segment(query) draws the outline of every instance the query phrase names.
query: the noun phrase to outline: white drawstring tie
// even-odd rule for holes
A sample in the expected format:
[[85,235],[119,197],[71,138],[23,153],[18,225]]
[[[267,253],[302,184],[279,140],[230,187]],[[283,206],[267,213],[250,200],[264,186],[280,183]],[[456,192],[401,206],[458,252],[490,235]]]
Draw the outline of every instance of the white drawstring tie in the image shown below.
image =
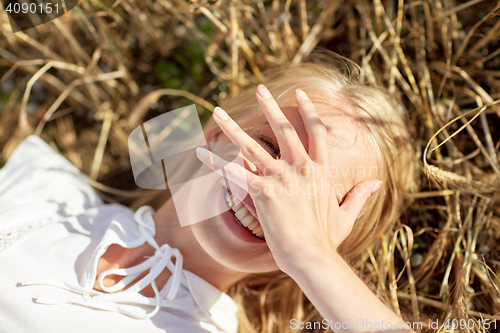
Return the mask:
[[[70,291],[81,295],[82,299],[74,300],[74,299],[40,296],[34,299],[35,303],[45,304],[75,304],[91,308],[121,313],[137,319],[148,319],[157,314],[161,307],[171,307],[170,303],[176,296],[181,284],[183,260],[181,253],[176,249],[164,244],[160,248],[154,239],[155,231],[155,223],[152,217],[153,209],[149,206],[143,206],[137,210],[133,217],[143,238],[156,250],[154,255],[138,265],[128,268],[112,269],[102,272],[97,279],[97,283],[102,290],[111,294],[106,294],[95,290],[76,285],[49,280],[26,282],[20,282],[18,286],[41,285],[50,286]],[[166,267],[171,271],[172,275],[159,293],[155,280]],[[123,305],[132,303],[141,305],[154,306],[154,310],[148,313],[138,313]],[[119,275],[125,277],[112,286],[106,288],[103,284],[104,279],[110,275]],[[151,284],[155,294],[154,300],[138,293]],[[148,269],[149,273],[136,283],[127,289],[119,292]],[[196,303],[205,313],[210,314],[201,304],[192,290],[188,281],[187,285]],[[171,261],[175,257],[175,264]]]

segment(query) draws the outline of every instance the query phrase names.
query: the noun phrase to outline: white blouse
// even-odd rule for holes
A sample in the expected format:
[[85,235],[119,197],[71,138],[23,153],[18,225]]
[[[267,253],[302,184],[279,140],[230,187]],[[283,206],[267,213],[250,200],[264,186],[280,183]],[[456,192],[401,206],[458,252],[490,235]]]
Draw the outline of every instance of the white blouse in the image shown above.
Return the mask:
[[[145,206],[134,212],[122,205],[104,204],[97,194],[87,183],[82,173],[37,136],[30,136],[20,144],[0,173],[0,332],[96,332],[162,332],[185,333],[210,332],[236,332],[238,324],[236,316],[237,306],[230,297],[194,274],[182,268],[182,253],[166,244],[160,246],[154,241],[155,229],[152,207]],[[127,248],[139,247],[146,242],[156,249],[156,254],[134,267],[103,272],[98,278],[98,284],[106,275],[117,274],[125,277],[113,287],[101,287],[106,293],[93,290],[98,260],[112,243]],[[173,273],[162,290],[158,290],[154,280],[166,268]],[[155,298],[146,297],[138,293],[150,283],[155,293]],[[150,272],[133,285],[128,286],[145,271]]]

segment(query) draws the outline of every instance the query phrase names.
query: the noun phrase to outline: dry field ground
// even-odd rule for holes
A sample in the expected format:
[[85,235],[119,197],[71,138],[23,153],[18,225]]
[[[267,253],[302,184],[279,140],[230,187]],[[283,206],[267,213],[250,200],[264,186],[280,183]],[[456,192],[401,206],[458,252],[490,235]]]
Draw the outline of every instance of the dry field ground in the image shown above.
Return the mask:
[[[136,188],[131,174],[127,143],[127,134],[141,123],[162,113],[195,102],[202,118],[206,119],[219,101],[259,82],[263,71],[287,62],[300,63],[317,47],[326,48],[352,59],[364,69],[369,81],[378,77],[401,100],[408,112],[408,122],[417,156],[418,179],[407,199],[407,207],[396,226],[389,231],[353,265],[362,277],[385,303],[409,321],[423,322],[423,331],[439,331],[427,326],[430,320],[442,323],[449,319],[495,319],[500,327],[500,151],[500,4],[495,0],[400,0],[258,1],[240,0],[227,1],[133,0],[103,1],[82,0],[72,11],[58,19],[32,29],[13,34],[6,12],[0,7],[0,167],[20,141],[29,134],[38,134],[90,177],[92,184],[107,200],[131,204],[145,192]],[[441,331],[454,331],[441,326]],[[459,327],[456,331],[470,331]]]

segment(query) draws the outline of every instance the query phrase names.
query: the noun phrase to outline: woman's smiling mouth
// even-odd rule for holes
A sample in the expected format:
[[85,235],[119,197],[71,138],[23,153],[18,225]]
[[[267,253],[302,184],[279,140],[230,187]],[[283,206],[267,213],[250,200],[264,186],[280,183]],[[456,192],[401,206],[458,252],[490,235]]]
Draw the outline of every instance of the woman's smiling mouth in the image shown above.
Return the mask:
[[226,189],[225,197],[224,198],[227,205],[230,209],[234,212],[235,220],[248,229],[256,238],[260,239],[265,240],[264,233],[260,224],[256,218],[249,212],[242,202],[237,203],[230,191]]

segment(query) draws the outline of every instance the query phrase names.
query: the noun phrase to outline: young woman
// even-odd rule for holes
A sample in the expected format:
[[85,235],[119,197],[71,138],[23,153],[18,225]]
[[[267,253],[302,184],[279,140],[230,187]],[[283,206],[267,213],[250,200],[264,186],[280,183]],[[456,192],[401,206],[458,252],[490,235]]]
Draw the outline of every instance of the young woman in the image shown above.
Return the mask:
[[[0,239],[5,243],[0,254],[0,321],[5,332],[275,332],[320,331],[327,328],[336,332],[405,331],[403,321],[380,301],[357,276],[345,261],[354,259],[396,220],[402,203],[402,195],[412,181],[412,151],[405,125],[392,99],[380,89],[359,82],[354,66],[345,73],[339,68],[319,63],[310,63],[276,71],[267,82],[223,103],[205,128],[206,142],[232,142],[240,147],[245,166],[227,163],[204,148],[197,149],[197,158],[218,173],[224,165],[225,177],[210,186],[214,205],[225,205],[232,209],[207,220],[181,228],[173,200],[167,200],[156,212],[147,205],[134,212],[121,205],[105,204],[81,178],[80,172],[36,137],[29,137],[18,147],[0,174]],[[246,185],[250,194],[245,197],[233,190]]]

